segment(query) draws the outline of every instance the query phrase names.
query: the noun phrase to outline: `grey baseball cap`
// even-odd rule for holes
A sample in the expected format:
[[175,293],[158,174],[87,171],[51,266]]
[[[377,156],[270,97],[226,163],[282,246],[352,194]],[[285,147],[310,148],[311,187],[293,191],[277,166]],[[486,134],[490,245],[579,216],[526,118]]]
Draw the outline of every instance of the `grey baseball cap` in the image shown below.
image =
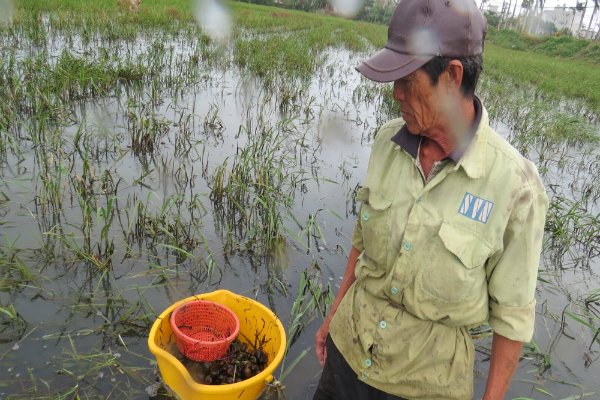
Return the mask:
[[366,77],[371,80],[379,82],[391,82],[402,78],[418,69],[435,56],[465,57],[482,53],[487,26],[486,20],[473,0],[401,0],[397,6],[391,20],[388,31],[388,39],[386,47],[360,64],[355,68]]

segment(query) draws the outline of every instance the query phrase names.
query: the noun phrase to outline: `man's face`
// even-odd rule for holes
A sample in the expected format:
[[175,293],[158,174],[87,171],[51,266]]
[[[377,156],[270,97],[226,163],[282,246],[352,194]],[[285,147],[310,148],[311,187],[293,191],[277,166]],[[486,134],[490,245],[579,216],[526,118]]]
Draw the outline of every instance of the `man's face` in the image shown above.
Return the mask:
[[443,101],[446,97],[446,91],[442,89],[445,83],[444,79],[441,75],[436,86],[433,85],[428,75],[423,70],[419,69],[403,78],[394,82],[393,98],[399,102],[402,116],[406,123],[409,131],[414,134],[422,135],[433,128],[442,126],[443,108]]

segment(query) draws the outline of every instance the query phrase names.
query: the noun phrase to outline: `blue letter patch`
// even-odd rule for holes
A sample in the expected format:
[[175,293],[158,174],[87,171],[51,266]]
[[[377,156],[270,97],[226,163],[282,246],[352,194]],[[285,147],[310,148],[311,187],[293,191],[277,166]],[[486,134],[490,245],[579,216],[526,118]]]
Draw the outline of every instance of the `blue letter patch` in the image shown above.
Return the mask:
[[459,209],[459,213],[464,216],[476,221],[486,224],[491,214],[494,204],[493,202],[478,197],[466,192]]

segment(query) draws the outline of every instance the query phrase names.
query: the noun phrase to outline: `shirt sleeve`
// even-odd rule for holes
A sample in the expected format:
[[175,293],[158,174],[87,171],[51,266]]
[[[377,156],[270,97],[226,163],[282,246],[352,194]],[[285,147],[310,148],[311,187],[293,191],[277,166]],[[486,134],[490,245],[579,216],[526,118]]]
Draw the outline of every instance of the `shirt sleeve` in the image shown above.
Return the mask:
[[357,218],[351,240],[352,247],[356,248],[358,250],[362,253],[364,250],[362,231],[361,222],[360,218]]
[[515,341],[528,342],[532,339],[535,319],[535,291],[544,231],[545,218],[548,207],[548,200],[543,188],[536,191],[534,187],[528,186],[519,191],[503,237],[503,249],[490,258],[486,267],[488,282],[489,306],[489,324],[496,333]]

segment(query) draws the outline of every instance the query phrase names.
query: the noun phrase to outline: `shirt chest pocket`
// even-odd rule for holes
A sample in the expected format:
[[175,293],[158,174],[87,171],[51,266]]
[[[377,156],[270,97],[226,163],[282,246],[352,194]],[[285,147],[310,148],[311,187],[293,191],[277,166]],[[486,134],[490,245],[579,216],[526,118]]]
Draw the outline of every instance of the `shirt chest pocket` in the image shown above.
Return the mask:
[[433,238],[430,250],[422,261],[421,272],[418,277],[417,283],[419,287],[425,294],[445,303],[455,303],[468,302],[485,295],[487,290],[485,264],[492,252],[489,246],[474,234],[465,230],[444,222],[439,229],[437,237]]
[[377,192],[371,190],[367,187],[363,187],[357,192],[356,199],[362,203],[360,214],[360,219],[363,241],[365,255],[379,267],[383,269],[387,257],[390,235],[391,224],[390,211],[392,201],[384,197]]

